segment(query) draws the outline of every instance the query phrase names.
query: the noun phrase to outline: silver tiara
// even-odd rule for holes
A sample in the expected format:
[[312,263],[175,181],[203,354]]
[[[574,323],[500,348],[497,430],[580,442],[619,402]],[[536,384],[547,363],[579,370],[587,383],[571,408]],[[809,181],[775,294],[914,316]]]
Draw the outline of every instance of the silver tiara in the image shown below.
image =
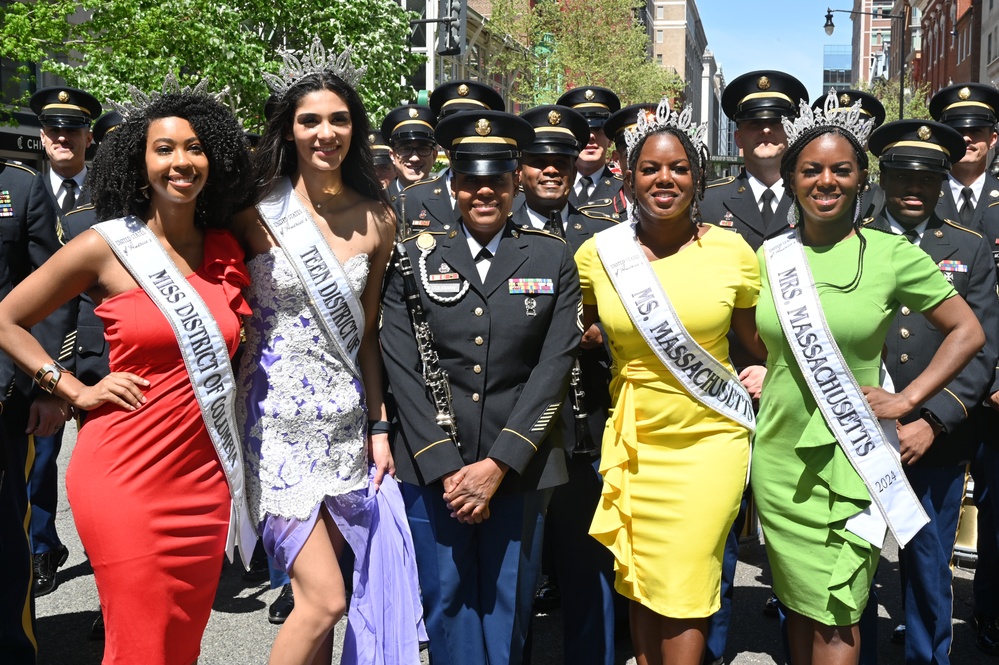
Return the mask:
[[327,72],[339,77],[352,87],[356,87],[366,70],[367,66],[355,67],[351,60],[352,49],[348,47],[339,53],[332,52],[327,53],[319,37],[315,36],[308,51],[300,59],[290,51],[282,49],[278,51],[282,58],[283,63],[277,74],[263,72],[264,80],[273,93],[281,96],[300,79],[311,74]]
[[865,145],[870,134],[874,127],[873,118],[862,116],[861,101],[857,100],[849,109],[840,106],[839,100],[835,90],[830,90],[821,109],[815,110],[804,100],[800,100],[800,109],[798,117],[793,120],[786,117],[782,118],[782,123],[788,138],[788,145],[793,144],[805,131],[817,127],[837,127],[853,135],[860,145]]
[[125,119],[140,115],[155,101],[168,94],[187,94],[208,97],[216,101],[223,102],[230,92],[229,85],[217,92],[209,92],[208,87],[209,81],[207,77],[203,79],[193,86],[182,86],[172,72],[165,77],[162,92],[155,91],[147,94],[130,84],[126,86],[131,99],[121,102],[110,101],[107,103]]
[[707,150],[705,138],[707,130],[707,124],[694,122],[692,118],[692,108],[689,104],[684,106],[680,113],[671,110],[668,97],[663,96],[654,114],[643,109],[638,112],[637,125],[625,131],[625,140],[629,154],[643,138],[652,133],[667,128],[673,128],[685,133],[699,150]]

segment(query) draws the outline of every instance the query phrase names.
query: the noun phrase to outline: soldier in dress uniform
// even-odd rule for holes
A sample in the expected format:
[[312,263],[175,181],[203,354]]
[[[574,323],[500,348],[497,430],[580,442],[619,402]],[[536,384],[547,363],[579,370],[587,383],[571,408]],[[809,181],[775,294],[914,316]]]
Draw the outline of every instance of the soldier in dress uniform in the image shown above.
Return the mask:
[[743,154],[745,165],[738,176],[720,179],[708,185],[701,207],[703,221],[738,232],[757,251],[764,241],[786,227],[791,201],[785,194],[779,171],[780,160],[787,146],[787,138],[781,120],[785,117],[794,118],[798,113],[800,100],[808,101],[808,94],[804,86],[794,77],[779,71],[754,71],[737,77],[726,88],[722,97],[722,107],[727,116],[736,123],[735,140]]
[[606,88],[595,86],[586,86],[572,89],[563,94],[557,101],[558,105],[570,107],[585,117],[589,125],[590,133],[589,140],[576,159],[576,177],[569,200],[575,206],[582,207],[608,200],[612,201],[620,195],[623,180],[620,174],[615,174],[608,166],[608,149],[612,140],[604,133],[604,125],[609,117],[621,107],[620,100],[614,92]]
[[429,177],[433,168],[437,152],[434,136],[434,128],[436,124],[436,115],[432,109],[426,106],[414,105],[406,105],[394,109],[387,114],[381,125],[381,135],[388,140],[392,150],[392,157],[396,170],[396,178],[388,188],[389,197],[398,214],[398,196],[402,190]]
[[[612,141],[615,148],[612,158],[618,160],[620,164],[627,164],[627,149],[625,137],[625,132],[637,126],[638,113],[642,112],[654,114],[659,103],[641,103],[627,106],[612,114],[607,120],[603,129],[605,133]],[[613,200],[614,215],[621,221],[627,218],[628,207],[633,199],[633,193],[628,182],[622,180],[622,187],[620,195]]]
[[[986,347],[941,391],[900,419],[898,429],[904,472],[931,521],[898,553],[905,617],[904,626],[905,662],[946,665],[950,662],[953,597],[950,566],[964,494],[966,470],[979,445],[978,418],[985,408],[981,402],[992,382],[999,350],[999,303],[994,262],[982,236],[934,213],[941,186],[951,167],[964,153],[964,140],[960,133],[943,124],[922,120],[902,120],[886,124],[871,135],[869,143],[872,154],[880,158],[880,178],[886,204],[881,216],[864,220],[865,227],[907,236],[933,259],[974,312],[986,333]],[[923,315],[902,308],[895,318],[887,335],[885,365],[898,393],[924,370],[945,337]]]
[[[36,641],[34,633],[34,603],[32,595],[32,554],[27,519],[29,508],[26,467],[34,452],[35,437],[49,436],[62,427],[72,410],[63,401],[44,392],[5,355],[0,354],[0,508],[0,569],[5,577],[0,587],[0,652],[3,662],[18,665],[36,663]],[[56,232],[56,210],[43,176],[20,164],[0,159],[0,300],[59,248]],[[53,357],[57,357],[68,332],[72,327],[70,307],[63,307],[32,328],[32,333]]]
[[[516,188],[514,175],[523,148],[534,142],[534,131],[529,122],[505,112],[481,111],[451,115],[437,124],[437,143],[449,150],[453,172],[451,186],[459,208],[449,230],[424,231],[405,241],[400,249],[413,265],[408,283],[401,260],[388,271],[381,337],[386,370],[397,404],[399,425],[391,444],[413,534],[430,644],[433,665],[521,664],[540,563],[545,511],[552,489],[567,480],[560,413],[581,334],[581,294],[572,249],[563,239],[539,230],[519,228],[509,218]],[[426,325],[413,326],[407,301],[420,303]],[[453,438],[446,428],[451,410],[456,428]]]
[[384,188],[396,195],[401,191],[397,178],[398,176],[390,147],[380,131],[371,131],[368,136],[374,162],[376,175]]
[[[884,107],[878,99],[869,93],[858,90],[849,89],[835,92],[839,105],[832,111],[839,113],[848,113],[859,100],[861,117],[872,120],[874,130],[882,125],[886,117],[886,112]],[[862,218],[876,217],[880,215],[884,205],[884,194],[877,182],[869,180],[861,196],[860,204]],[[812,108],[818,110],[824,108],[827,97],[823,97],[812,103]]]
[[[97,99],[87,92],[75,88],[57,87],[42,88],[32,95],[29,104],[41,123],[41,139],[50,167],[47,180],[48,189],[57,207],[64,214],[90,201],[89,189],[85,187],[86,169],[86,152],[93,139],[91,129],[92,121],[100,115],[102,108]],[[61,446],[63,433],[62,428],[50,437],[36,437],[34,462],[29,482],[29,493],[32,506],[31,523],[32,547],[34,555],[34,594],[41,597],[57,588],[57,570],[68,559],[68,550],[58,537],[55,524],[59,490],[57,459]],[[74,340],[70,336],[58,358],[62,363],[71,358]],[[62,234],[57,226],[58,236]]]
[[[436,177],[404,188],[405,200],[401,197],[393,203],[400,223],[413,232],[420,230],[453,230],[456,217],[456,203],[451,193],[452,170],[448,167]],[[449,116],[463,111],[504,110],[505,104],[500,94],[484,83],[461,79],[444,84],[435,89],[430,97],[430,109],[438,122]],[[402,215],[403,200],[405,204],[405,216]],[[442,146],[446,153],[448,147]]]
[[[579,376],[574,378],[560,416],[566,433],[564,443],[569,481],[554,490],[546,519],[544,546],[547,583],[542,582],[536,603],[551,602],[561,596],[564,658],[566,663],[604,665],[614,664],[614,618],[613,555],[587,533],[601,493],[602,483],[598,470],[600,443],[609,407],[610,359],[603,344],[579,351]],[[535,142],[525,148],[518,176],[526,201],[513,212],[512,223],[523,228],[544,230],[565,238],[574,252],[593,234],[616,225],[617,220],[590,210],[580,211],[568,201],[575,174],[574,160],[591,135],[587,121],[580,114],[564,106],[539,106],[520,114],[535,128]]]
[[[982,234],[993,256],[994,262],[999,269],[999,180],[988,171],[988,153],[997,143],[996,123],[999,106],[999,92],[992,86],[974,83],[966,83],[945,87],[930,99],[930,114],[937,120],[955,129],[963,135],[966,145],[965,157],[953,164],[949,177],[944,182],[937,209],[938,216],[949,217]],[[978,648],[991,655],[999,655],[999,434],[999,416],[991,411],[983,418],[982,437],[983,443],[971,468],[975,486],[975,498],[978,511],[978,556],[974,584],[974,620]],[[988,403],[995,409],[999,409],[999,371],[989,391]]]

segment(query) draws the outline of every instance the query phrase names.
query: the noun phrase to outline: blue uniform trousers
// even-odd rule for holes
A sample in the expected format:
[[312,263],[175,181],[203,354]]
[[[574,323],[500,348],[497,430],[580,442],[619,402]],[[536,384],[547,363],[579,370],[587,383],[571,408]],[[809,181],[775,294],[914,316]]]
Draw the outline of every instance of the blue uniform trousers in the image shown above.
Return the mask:
[[35,437],[35,456],[28,482],[28,492],[32,508],[30,529],[32,550],[35,555],[59,549],[62,544],[56,532],[56,515],[59,490],[59,483],[57,461],[61,448],[64,429],[60,428],[54,435],[45,437]]
[[747,515],[749,494],[751,490],[747,487],[734,523],[727,536],[723,558],[721,578],[721,608],[709,618],[707,635],[705,660],[710,662],[723,657],[726,649],[731,618],[735,576],[739,552],[739,538],[744,528]]
[[899,566],[906,627],[905,644],[905,660],[908,665],[945,665],[950,663],[949,653],[952,640],[953,599],[951,562],[965,485],[966,465],[928,467],[916,466],[903,467],[914,491],[930,520],[899,553]]
[[478,525],[465,525],[451,517],[443,498],[440,482],[424,487],[403,483],[403,493],[413,537],[424,607],[424,617],[430,641],[430,660],[432,665],[520,665],[531,617],[533,599],[540,568],[545,512],[551,491],[534,491],[495,497],[490,501],[490,517]]
[[560,588],[563,630],[564,663],[576,665],[614,665],[615,648],[614,639],[614,585],[613,554],[587,533],[600,497],[603,481],[598,471],[599,460],[577,454],[567,460],[569,482],[554,489],[546,518],[546,546],[551,553]]
[[973,586],[974,598],[974,612],[993,617],[999,617],[999,450],[988,445],[981,445],[971,470],[975,485],[974,494],[978,515],[978,542],[977,546],[978,558]]
[[27,526],[30,512],[27,491],[27,477],[33,457],[33,438],[25,435],[28,408],[22,397],[14,393],[3,405],[3,412],[0,416],[0,568],[3,578],[0,588],[0,662],[11,665],[35,665],[37,654],[37,645],[34,632],[34,605],[32,593],[32,557]]

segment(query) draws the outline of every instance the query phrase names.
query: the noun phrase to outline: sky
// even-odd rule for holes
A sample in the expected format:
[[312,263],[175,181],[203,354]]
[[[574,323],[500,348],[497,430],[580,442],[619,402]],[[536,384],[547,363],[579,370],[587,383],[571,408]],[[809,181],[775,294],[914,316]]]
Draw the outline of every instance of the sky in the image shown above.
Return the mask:
[[761,69],[776,69],[793,75],[805,85],[813,102],[821,92],[822,83],[823,49],[824,45],[850,45],[852,40],[852,23],[848,14],[834,13],[835,32],[828,37],[823,29],[827,7],[835,9],[852,9],[853,0],[695,0],[708,42],[708,49],[712,51],[727,83],[746,72]]

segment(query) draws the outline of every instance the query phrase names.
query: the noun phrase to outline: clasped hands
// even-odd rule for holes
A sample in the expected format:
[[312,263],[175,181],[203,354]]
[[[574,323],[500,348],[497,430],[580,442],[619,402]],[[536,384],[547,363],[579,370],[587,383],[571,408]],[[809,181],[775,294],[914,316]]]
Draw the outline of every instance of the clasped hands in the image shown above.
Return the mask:
[[463,524],[479,524],[490,517],[489,502],[499,486],[509,467],[505,464],[491,458],[486,459],[467,465],[443,477],[444,492],[443,497],[453,517]]

